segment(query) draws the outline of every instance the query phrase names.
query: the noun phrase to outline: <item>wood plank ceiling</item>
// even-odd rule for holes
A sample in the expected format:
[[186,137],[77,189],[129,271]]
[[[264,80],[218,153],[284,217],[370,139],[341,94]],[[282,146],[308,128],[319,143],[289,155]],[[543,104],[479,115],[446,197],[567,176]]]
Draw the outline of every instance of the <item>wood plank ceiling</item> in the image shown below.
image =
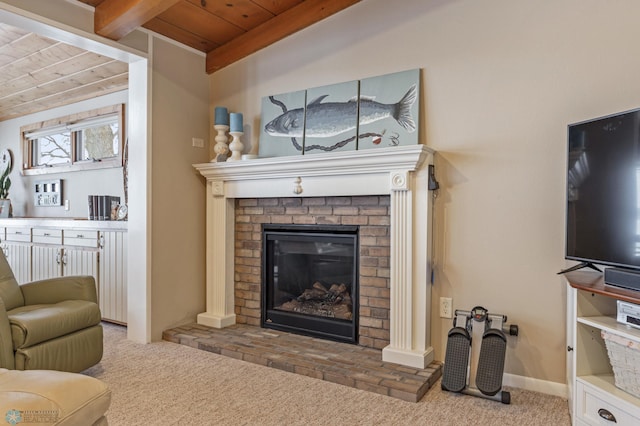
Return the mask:
[[0,22],[0,121],[6,120],[73,103],[110,93],[127,89],[128,85],[128,64],[31,33]]
[[143,27],[198,50],[207,53],[206,66],[207,73],[212,73],[302,29],[359,2],[361,0],[77,0],[95,7],[94,32],[100,35],[117,40],[139,26]]

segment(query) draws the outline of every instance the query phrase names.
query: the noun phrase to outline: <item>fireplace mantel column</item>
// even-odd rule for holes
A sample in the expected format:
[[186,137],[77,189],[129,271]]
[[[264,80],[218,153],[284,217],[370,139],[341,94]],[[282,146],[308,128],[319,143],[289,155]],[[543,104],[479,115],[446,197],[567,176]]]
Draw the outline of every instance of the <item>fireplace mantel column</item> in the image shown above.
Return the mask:
[[423,369],[433,361],[433,348],[429,346],[430,338],[429,328],[430,282],[427,276],[430,238],[428,225],[431,220],[427,173],[419,171],[413,172],[405,170],[390,172],[390,196],[391,200],[390,229],[391,236],[390,247],[390,344],[382,350],[383,361],[391,362]]
[[207,185],[207,196],[206,207],[207,211],[206,228],[206,312],[198,314],[197,319],[198,324],[219,328],[235,324],[236,318],[234,311],[234,246],[235,236],[234,215],[235,209],[234,200],[225,197],[223,180],[208,180]]

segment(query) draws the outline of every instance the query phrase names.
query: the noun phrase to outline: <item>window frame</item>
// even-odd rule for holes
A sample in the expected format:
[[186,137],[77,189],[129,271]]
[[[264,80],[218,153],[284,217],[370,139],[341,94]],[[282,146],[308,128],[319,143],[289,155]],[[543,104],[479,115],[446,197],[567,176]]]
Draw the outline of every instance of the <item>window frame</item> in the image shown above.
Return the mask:
[[[21,171],[23,175],[40,175],[45,174],[122,167],[123,163],[123,152],[125,136],[125,104],[119,104],[82,112],[23,126],[19,129],[22,143],[22,164]],[[33,148],[29,134],[38,133],[51,129],[68,127],[72,128],[85,120],[91,120],[114,114],[118,117],[118,154],[113,157],[93,161],[89,160],[75,160],[71,157],[71,163],[57,165],[43,166],[33,165]],[[73,153],[76,149],[76,139],[72,134],[70,145]]]

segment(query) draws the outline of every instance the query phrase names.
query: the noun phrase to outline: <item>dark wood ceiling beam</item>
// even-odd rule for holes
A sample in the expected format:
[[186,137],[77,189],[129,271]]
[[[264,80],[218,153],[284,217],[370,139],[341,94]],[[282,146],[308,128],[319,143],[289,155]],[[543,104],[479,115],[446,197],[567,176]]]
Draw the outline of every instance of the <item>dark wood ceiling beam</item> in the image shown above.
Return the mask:
[[361,0],[307,0],[299,4],[227,43],[209,52],[206,58],[206,72],[210,74],[284,38],[348,7]]
[[181,1],[182,0],[104,0],[95,8],[94,21],[94,32],[102,36],[115,40],[120,39],[136,28],[141,26],[155,17]]

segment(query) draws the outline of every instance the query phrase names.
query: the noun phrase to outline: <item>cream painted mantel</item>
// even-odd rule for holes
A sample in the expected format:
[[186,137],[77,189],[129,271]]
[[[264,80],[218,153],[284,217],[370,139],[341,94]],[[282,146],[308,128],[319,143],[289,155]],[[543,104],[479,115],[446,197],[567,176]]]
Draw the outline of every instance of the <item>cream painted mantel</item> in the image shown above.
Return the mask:
[[249,160],[219,163],[215,162],[193,165],[207,180],[206,312],[198,315],[197,323],[221,329],[235,323],[234,304],[234,211],[236,198],[319,197],[328,196],[390,195],[390,304],[390,344],[382,350],[382,360],[423,369],[434,359],[430,340],[431,272],[430,258],[432,197],[428,189],[428,165],[433,163],[433,151],[424,145],[365,150]]

